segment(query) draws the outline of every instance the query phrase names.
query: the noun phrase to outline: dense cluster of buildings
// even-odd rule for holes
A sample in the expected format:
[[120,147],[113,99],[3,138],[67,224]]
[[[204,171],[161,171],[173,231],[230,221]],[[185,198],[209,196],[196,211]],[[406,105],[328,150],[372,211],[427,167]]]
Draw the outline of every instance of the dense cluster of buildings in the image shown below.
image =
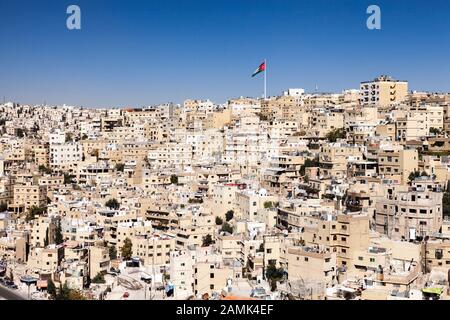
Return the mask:
[[447,193],[450,176],[450,94],[408,91],[408,82],[383,76],[361,83],[359,89],[335,93],[307,93],[302,89],[290,89],[278,96],[265,99],[237,98],[220,105],[208,100],[186,100],[182,105],[168,104],[140,108],[110,109],[90,109],[68,106],[32,106],[7,103],[0,105],[0,258],[5,266],[0,275],[20,283],[24,276],[35,278],[31,290],[35,297],[50,298],[49,284],[74,290],[90,299],[249,299],[446,299],[449,283],[450,255],[450,198]]

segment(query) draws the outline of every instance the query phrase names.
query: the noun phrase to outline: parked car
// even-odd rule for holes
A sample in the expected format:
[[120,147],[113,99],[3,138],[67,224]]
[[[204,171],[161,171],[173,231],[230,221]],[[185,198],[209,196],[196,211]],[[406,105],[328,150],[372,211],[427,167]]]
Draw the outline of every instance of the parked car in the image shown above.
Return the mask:
[[128,298],[129,297],[129,293],[128,292],[124,292],[123,297],[124,298]]
[[18,289],[18,286],[12,281],[9,280],[5,281],[5,284],[8,288],[13,289]]

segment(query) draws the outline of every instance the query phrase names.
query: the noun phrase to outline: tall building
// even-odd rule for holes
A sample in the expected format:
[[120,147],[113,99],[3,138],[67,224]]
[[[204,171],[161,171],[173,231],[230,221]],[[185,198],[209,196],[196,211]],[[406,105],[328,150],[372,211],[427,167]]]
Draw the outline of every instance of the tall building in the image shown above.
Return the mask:
[[383,76],[378,77],[372,81],[361,82],[360,87],[360,103],[363,105],[376,105],[382,108],[386,108],[393,104],[399,103],[405,101],[408,93],[408,82],[406,81],[395,80],[388,76]]

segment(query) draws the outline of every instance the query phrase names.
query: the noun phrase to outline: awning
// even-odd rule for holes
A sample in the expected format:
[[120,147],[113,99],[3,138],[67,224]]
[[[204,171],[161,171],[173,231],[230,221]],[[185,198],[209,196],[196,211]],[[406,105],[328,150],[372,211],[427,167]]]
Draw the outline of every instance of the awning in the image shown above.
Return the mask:
[[443,292],[444,291],[443,288],[429,287],[430,288],[426,288],[422,289],[422,292],[427,293],[441,295]]
[[48,284],[47,280],[38,280],[37,283],[36,287],[37,286],[39,288],[47,288]]

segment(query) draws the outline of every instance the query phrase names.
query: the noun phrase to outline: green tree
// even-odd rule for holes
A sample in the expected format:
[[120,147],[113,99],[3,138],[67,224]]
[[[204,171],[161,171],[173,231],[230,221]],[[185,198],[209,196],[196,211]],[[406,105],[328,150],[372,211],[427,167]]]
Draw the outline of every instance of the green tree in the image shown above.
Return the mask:
[[314,158],[316,159],[306,159],[304,163],[300,168],[300,173],[303,177],[305,174],[305,169],[309,167],[317,167],[319,166],[319,162],[318,159]]
[[64,241],[63,235],[62,234],[61,221],[57,221],[56,227],[55,230],[55,238],[54,240],[56,245],[62,244]]
[[203,236],[202,243],[202,247],[206,247],[211,245],[212,243],[213,245],[213,240],[211,235],[209,234],[207,234],[204,238]]
[[111,260],[117,259],[117,250],[115,246],[116,245],[111,245],[109,248],[109,256]]
[[98,160],[99,156],[99,150],[98,149],[94,149],[91,153],[91,156],[93,156],[97,158]]
[[106,283],[104,276],[104,274],[100,272],[101,273],[99,273],[90,281],[93,283],[98,284],[102,284]]
[[68,288],[67,281],[62,287],[60,283],[60,285],[59,289],[56,295],[56,300],[86,300],[86,298],[82,293],[81,291]]
[[233,233],[233,228],[229,223],[225,222],[224,222],[221,229],[221,232],[227,232],[231,234]]
[[17,128],[16,131],[16,136],[20,138],[23,138],[25,135],[25,131],[21,128]]
[[57,295],[56,287],[52,279],[48,279],[47,282],[47,292],[50,296],[50,299],[55,300]]
[[430,134],[437,135],[441,134],[441,130],[437,128],[431,127],[429,131],[430,131]]
[[130,239],[128,238],[127,237],[124,241],[124,244],[121,249],[121,255],[124,260],[130,260],[132,256],[132,243]]
[[79,290],[75,290],[71,289],[70,288],[68,296],[68,300],[87,300],[83,293]]
[[38,207],[34,205],[30,207],[27,214],[25,218],[26,222],[28,222],[34,220],[36,217],[37,216],[41,215],[46,212],[46,208],[44,207]]
[[178,184],[178,176],[176,175],[171,175],[170,182],[171,180],[171,184]]
[[65,138],[65,142],[73,142],[73,134],[69,132],[67,134],[66,132]]
[[39,165],[38,169],[39,171],[44,173],[46,174],[50,174],[52,173],[52,169],[47,167],[43,165]]
[[325,137],[329,142],[335,142],[339,139],[341,139],[345,138],[345,132],[343,128],[337,128],[339,129],[335,129],[327,133]]
[[44,241],[44,247],[47,247],[49,244],[49,228],[47,228],[46,231],[46,235]]
[[420,173],[419,171],[413,171],[415,172],[411,172],[408,177],[409,182],[411,182],[422,175]]
[[234,215],[234,211],[232,210],[230,210],[226,212],[225,217],[227,222],[231,220],[232,218],[233,220]]
[[282,268],[276,268],[275,262],[273,260],[269,260],[269,263],[266,269],[266,277],[268,280],[270,284],[272,292],[273,291],[275,291],[277,287],[277,282],[282,280],[283,278],[284,272]]
[[115,169],[120,172],[124,172],[124,167],[126,166],[122,163],[118,163],[115,165]]
[[111,209],[118,210],[120,207],[120,203],[114,198],[110,199],[105,203],[105,206]]
[[216,216],[215,221],[216,225],[222,225],[223,223],[223,219],[218,216]]
[[56,296],[56,300],[68,300],[69,292],[70,289],[68,287],[66,282],[63,287],[60,281],[60,283],[59,288]]
[[447,191],[443,193],[442,208],[443,206],[443,216],[446,217],[450,217],[450,193]]
[[264,203],[264,208],[266,209],[273,208],[273,203],[271,201],[267,201],[265,202]]
[[69,184],[73,183],[73,178],[74,180],[75,176],[68,173],[64,173],[64,184]]
[[263,254],[264,250],[264,243],[261,243],[259,247],[256,251],[257,252],[262,252]]

